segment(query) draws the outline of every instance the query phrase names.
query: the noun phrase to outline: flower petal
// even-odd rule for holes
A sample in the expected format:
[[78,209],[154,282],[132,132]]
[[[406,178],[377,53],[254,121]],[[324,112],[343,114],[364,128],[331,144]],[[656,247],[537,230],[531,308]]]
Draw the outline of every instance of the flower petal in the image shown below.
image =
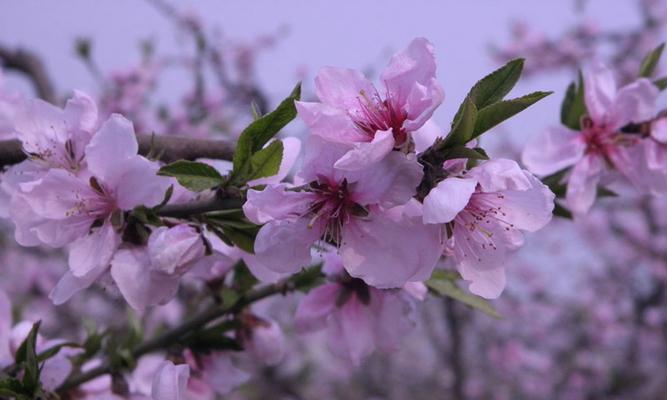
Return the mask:
[[174,365],[171,361],[164,361],[154,376],[151,392],[152,399],[157,400],[186,400],[187,383],[190,375],[190,370],[187,364]]
[[371,168],[372,164],[376,163],[381,160],[391,152],[394,147],[395,143],[392,131],[377,131],[372,141],[367,143],[360,143],[356,144],[355,148],[349,151],[334,164],[334,167],[344,171],[356,171],[367,168]]
[[313,289],[309,291],[307,295],[301,299],[297,308],[295,316],[295,326],[300,333],[310,332],[322,329],[326,326],[326,322],[328,318],[336,309],[336,299],[341,289],[340,285],[333,283],[328,283]]
[[121,176],[126,172],[125,163],[137,156],[138,146],[132,122],[118,114],[113,114],[102,125],[99,130],[93,137],[85,150],[88,167],[94,176],[111,185],[117,184]]
[[574,215],[580,217],[586,214],[593,204],[597,194],[597,188],[603,168],[603,161],[598,157],[594,155],[588,155],[578,162],[573,168],[569,178],[566,193],[566,201],[568,206]]
[[106,221],[102,226],[98,228],[92,233],[72,243],[69,254],[69,268],[72,274],[78,278],[82,278],[92,271],[108,266],[112,258],[114,253],[120,244],[121,240],[120,236],[115,230],[110,222]]
[[325,67],[320,70],[315,79],[315,89],[317,97],[324,103],[330,106],[344,110],[348,112],[352,112],[359,109],[359,96],[363,94],[371,97],[376,91],[372,84],[367,80],[361,72],[345,68]]
[[572,131],[563,127],[557,127],[545,130],[542,134],[532,137],[528,142],[522,154],[522,163],[532,172],[538,175],[548,175],[559,171],[574,164],[583,157],[586,145],[580,137],[578,132]]
[[595,63],[590,66],[583,69],[584,93],[584,98],[588,113],[591,118],[598,123],[603,122],[606,114],[613,102],[616,94],[617,88],[615,80],[612,71],[600,63]]
[[431,190],[424,200],[423,215],[423,222],[429,224],[438,224],[451,222],[456,216],[468,203],[477,186],[477,181],[474,179],[450,177],[439,182],[437,186]]
[[311,260],[310,247],[319,239],[323,232],[323,228],[320,224],[310,227],[307,218],[299,218],[294,220],[271,221],[262,227],[257,235],[254,248],[257,259],[268,268],[279,273],[293,273],[308,265]]

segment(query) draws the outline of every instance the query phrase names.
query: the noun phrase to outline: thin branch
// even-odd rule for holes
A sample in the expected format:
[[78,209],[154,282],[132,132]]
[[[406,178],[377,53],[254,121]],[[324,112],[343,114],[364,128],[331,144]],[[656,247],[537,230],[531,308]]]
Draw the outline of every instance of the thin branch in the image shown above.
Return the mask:
[[[171,162],[182,159],[191,160],[199,158],[207,158],[214,159],[231,160],[233,156],[233,148],[229,143],[225,141],[205,139],[197,139],[178,136],[162,136],[143,134],[137,134],[137,138],[139,145],[139,153],[143,155],[151,155],[165,162]],[[28,157],[22,149],[21,142],[16,139],[0,141],[0,168],[5,166],[19,163]]]
[[[272,295],[290,292],[296,289],[294,282],[289,278],[274,284],[266,285],[249,292],[231,305],[221,306],[216,305],[171,330],[164,333],[139,345],[132,351],[132,355],[136,359],[146,354],[167,348],[189,333],[202,327],[210,322],[227,315],[238,313],[248,305]],[[57,388],[56,392],[62,394],[84,383],[103,375],[113,372],[112,364],[107,362],[86,372],[69,378],[61,386]]]
[[223,198],[216,196],[216,197],[209,199],[180,204],[167,205],[159,210],[158,214],[163,217],[186,218],[193,215],[202,214],[207,212],[234,209],[240,209],[243,205],[243,200],[239,198]]
[[0,46],[0,62],[5,68],[15,70],[24,74],[31,80],[39,97],[48,102],[55,104],[57,100],[53,84],[49,77],[43,64],[38,56],[27,50],[20,48],[13,50]]

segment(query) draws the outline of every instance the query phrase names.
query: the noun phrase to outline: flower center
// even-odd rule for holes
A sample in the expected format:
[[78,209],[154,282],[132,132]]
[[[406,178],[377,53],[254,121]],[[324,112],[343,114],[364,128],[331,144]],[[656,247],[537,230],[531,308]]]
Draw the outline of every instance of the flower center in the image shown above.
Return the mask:
[[407,116],[405,112],[394,106],[391,98],[388,93],[384,101],[376,91],[370,96],[362,90],[357,98],[359,105],[359,109],[351,113],[351,117],[358,129],[367,134],[370,138],[374,138],[375,132],[391,130],[397,147],[405,143],[407,139],[407,133],[403,128],[403,124]]
[[306,215],[310,218],[309,227],[313,226],[318,222],[323,222],[325,226],[323,239],[328,242],[338,245],[341,243],[342,228],[349,221],[351,217],[363,217],[368,215],[368,211],[362,206],[355,202],[352,198],[347,180],[345,179],[338,183],[329,182],[326,178],[320,178],[320,180],[310,184],[310,191],[316,194],[317,198],[310,206]]

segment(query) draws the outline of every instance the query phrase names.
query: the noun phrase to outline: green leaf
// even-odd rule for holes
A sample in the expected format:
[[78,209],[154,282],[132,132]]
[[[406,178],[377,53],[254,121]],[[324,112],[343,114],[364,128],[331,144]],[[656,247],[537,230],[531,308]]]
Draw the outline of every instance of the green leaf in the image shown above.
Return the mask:
[[456,281],[462,279],[462,278],[459,272],[451,270],[439,269],[437,269],[433,271],[433,272],[430,279],[438,279],[443,280]]
[[597,190],[597,194],[596,194],[598,198],[611,197],[618,197],[619,195],[615,192],[611,190],[604,187],[598,186]]
[[444,160],[457,159],[461,159],[488,160],[489,158],[485,151],[480,148],[471,148],[463,146],[457,146],[455,147],[447,148],[442,152]]
[[65,342],[67,343],[62,343],[51,347],[41,352],[37,355],[37,359],[40,363],[49,359],[56,355],[62,348],[67,347],[74,348],[78,348],[82,347],[77,343],[71,342]]
[[162,201],[157,206],[153,207],[154,210],[158,210],[162,208],[168,203],[171,198],[173,194],[174,186],[170,185],[168,189],[166,191]]
[[541,181],[555,194],[557,198],[561,198],[565,196],[566,189],[566,185],[563,181],[564,176],[567,174],[571,167],[567,167],[552,174],[541,178]]
[[252,226],[251,228],[243,229],[238,228],[222,223],[221,225],[222,231],[227,238],[232,241],[234,245],[245,251],[250,253],[254,253],[254,243],[256,235],[260,228],[259,226]]
[[452,279],[443,279],[436,276],[426,281],[427,287],[440,296],[447,296],[459,301],[473,308],[483,312],[497,319],[502,319],[502,317],[493,307],[489,302],[481,297],[468,293],[458,287]]
[[10,398],[24,399],[24,390],[21,381],[15,378],[9,377],[4,378],[0,378],[0,396],[4,396]]
[[466,99],[470,99],[478,109],[481,109],[503,99],[511,90],[514,87],[520,76],[523,68],[524,59],[516,59],[510,61],[506,64],[483,78],[475,84],[468,94]]
[[158,175],[175,177],[179,183],[190,190],[197,192],[205,190],[219,185],[223,183],[223,178],[217,170],[211,166],[203,163],[184,160],[180,160],[162,167],[158,172]]
[[653,81],[653,84],[661,90],[661,91],[667,88],[667,77],[664,77]]
[[283,156],[283,142],[277,139],[268,146],[253,154],[250,160],[250,164],[251,166],[249,175],[247,178],[248,181],[274,175],[278,173]]
[[665,46],[665,43],[662,43],[647,55],[643,60],[640,66],[639,71],[639,77],[644,77],[648,78],[653,74],[656,68],[661,56]]
[[480,109],[477,115],[477,119],[471,139],[477,137],[500,123],[517,114],[538,101],[551,94],[553,92],[534,92],[527,95],[517,98],[498,102]]
[[553,215],[556,216],[563,218],[572,220],[573,218],[571,211],[557,202],[556,201],[555,206],[553,211]]
[[302,292],[306,293],[312,289],[323,284],[326,280],[326,276],[323,274],[321,265],[320,265],[305,269],[291,277],[290,280],[294,283],[294,287],[298,290]]
[[568,87],[565,96],[561,105],[561,121],[563,125],[574,130],[580,130],[580,123],[583,116],[587,114],[586,105],[584,99],[584,87],[582,75],[580,71],[579,75],[578,84],[572,82]]
[[241,293],[245,293],[259,282],[255,277],[250,271],[244,261],[240,260],[234,268],[234,275],[232,287]]
[[299,82],[288,97],[273,111],[257,119],[245,128],[238,139],[233,160],[233,175],[235,179],[245,181],[245,175],[249,172],[251,156],[258,151],[285,126],[295,118],[297,113],[295,105],[295,101],[300,99],[301,86]]
[[23,364],[24,375],[23,376],[22,384],[24,391],[31,394],[36,392],[40,386],[40,382],[39,378],[40,374],[40,369],[38,359],[36,352],[36,342],[41,322],[42,321],[37,321],[33,326],[27,337],[21,344],[17,350],[15,360],[17,364]]
[[455,121],[451,130],[445,140],[444,146],[447,147],[460,146],[464,146],[467,142],[471,140],[477,119],[477,108],[472,99],[466,98],[461,106],[460,113],[455,117]]

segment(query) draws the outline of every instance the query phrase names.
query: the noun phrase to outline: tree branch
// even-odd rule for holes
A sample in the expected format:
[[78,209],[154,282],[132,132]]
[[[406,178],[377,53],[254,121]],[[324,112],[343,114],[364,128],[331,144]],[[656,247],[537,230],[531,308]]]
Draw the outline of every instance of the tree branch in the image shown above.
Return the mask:
[[[132,355],[136,359],[146,354],[166,348],[175,343],[185,335],[204,326],[210,322],[226,315],[235,314],[252,303],[279,293],[285,294],[297,288],[292,276],[277,283],[260,287],[244,295],[231,305],[214,306],[171,330],[164,333],[139,345],[132,351]],[[61,386],[57,388],[56,392],[62,394],[84,383],[103,375],[113,372],[112,366],[109,362],[105,363],[84,373],[70,377]]]
[[[143,134],[137,134],[137,138],[139,145],[139,153],[143,155],[150,155],[164,162],[172,162],[181,159],[191,160],[199,158],[206,158],[227,160],[231,160],[233,156],[233,146],[226,141],[205,139],[196,139],[178,136],[162,136]],[[5,166],[19,163],[27,158],[26,153],[22,150],[21,142],[17,139],[0,141],[0,168]]]
[[54,88],[43,64],[37,55],[27,50],[19,48],[12,51],[0,45],[0,61],[5,68],[15,70],[24,74],[31,80],[39,97],[48,102],[55,104],[57,100]]

